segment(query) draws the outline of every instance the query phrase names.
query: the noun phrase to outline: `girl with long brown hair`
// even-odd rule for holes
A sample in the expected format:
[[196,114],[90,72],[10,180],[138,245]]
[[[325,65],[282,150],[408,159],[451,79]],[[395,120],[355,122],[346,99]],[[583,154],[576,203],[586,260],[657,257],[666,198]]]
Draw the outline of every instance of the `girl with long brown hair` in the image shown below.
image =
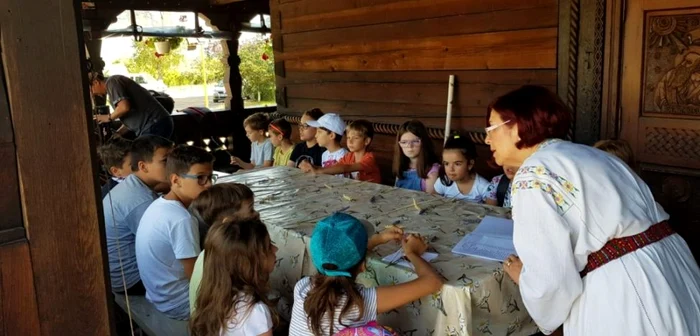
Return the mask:
[[192,336],[216,336],[225,335],[248,336],[271,336],[274,327],[278,321],[278,317],[267,297],[269,288],[268,279],[275,266],[275,255],[277,248],[273,245],[265,225],[257,218],[245,219],[234,217],[215,223],[211,228],[205,242],[206,256],[204,260],[204,271],[195,310],[190,321],[190,330]]
[[210,227],[216,222],[220,222],[227,218],[231,219],[235,217],[242,218],[258,218],[259,214],[254,210],[254,195],[250,188],[243,184],[235,183],[221,183],[213,186],[199,195],[190,206],[190,210],[199,221],[199,230],[202,243],[202,251],[196,260],[192,276],[190,280],[189,292],[190,312],[194,311],[199,288],[202,277],[205,253],[204,248],[204,243]]
[[434,185],[439,175],[440,164],[432,142],[426,128],[423,123],[417,120],[413,120],[403,123],[398,132],[394,151],[393,172],[396,187],[420,191],[424,191],[430,193],[434,193]]
[[[376,324],[377,315],[395,309],[439,290],[442,286],[442,278],[421,256],[427,248],[425,241],[418,236],[409,235],[404,239],[403,231],[395,226],[369,238],[364,225],[355,217],[342,213],[337,213],[318,222],[312,235],[310,245],[311,259],[319,274],[301,279],[296,285],[294,291],[294,302],[290,327],[290,335],[299,336],[329,336],[347,329]],[[406,258],[414,265],[418,278],[403,284],[373,288],[366,288],[356,284],[355,277],[365,270],[365,257],[367,250],[392,240],[401,241]]]

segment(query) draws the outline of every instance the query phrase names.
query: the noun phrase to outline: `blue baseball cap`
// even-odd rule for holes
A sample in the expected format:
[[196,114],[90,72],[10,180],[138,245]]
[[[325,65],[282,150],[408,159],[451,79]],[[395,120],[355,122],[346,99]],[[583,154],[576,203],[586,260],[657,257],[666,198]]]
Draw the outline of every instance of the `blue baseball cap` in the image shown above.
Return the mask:
[[310,245],[311,257],[313,264],[320,273],[327,276],[335,276],[352,277],[350,270],[364,259],[366,254],[368,239],[368,235],[364,226],[361,221],[350,215],[343,213],[336,213],[323,219],[317,223],[312,234]]

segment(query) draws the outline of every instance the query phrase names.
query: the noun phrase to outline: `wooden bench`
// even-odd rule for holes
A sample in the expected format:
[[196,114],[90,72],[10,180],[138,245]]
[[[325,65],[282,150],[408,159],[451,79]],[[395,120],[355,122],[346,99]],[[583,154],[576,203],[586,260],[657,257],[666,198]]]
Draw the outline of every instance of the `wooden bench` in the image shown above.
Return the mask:
[[[134,322],[149,336],[188,336],[188,321],[181,321],[172,319],[157,311],[155,307],[142,296],[130,295],[129,302],[131,310],[131,316]],[[124,295],[114,293],[115,301],[126,313],[127,311],[126,299]]]

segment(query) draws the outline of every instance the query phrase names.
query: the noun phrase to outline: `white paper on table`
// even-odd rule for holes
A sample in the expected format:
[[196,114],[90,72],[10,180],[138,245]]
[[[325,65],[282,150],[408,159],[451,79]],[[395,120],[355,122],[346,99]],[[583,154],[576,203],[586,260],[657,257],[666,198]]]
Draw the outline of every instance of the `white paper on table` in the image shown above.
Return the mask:
[[453,253],[471,256],[498,261],[503,261],[511,254],[516,254],[513,242],[513,220],[490,216],[486,216],[472,233],[467,235],[455,245],[452,251]]
[[[413,265],[406,259],[404,257],[404,253],[402,249],[400,249],[395,252],[389,255],[385,256],[382,260],[390,264],[395,264],[409,268],[415,269]],[[421,258],[427,262],[429,262],[437,258],[439,255],[438,253],[430,252],[426,252],[421,255]]]

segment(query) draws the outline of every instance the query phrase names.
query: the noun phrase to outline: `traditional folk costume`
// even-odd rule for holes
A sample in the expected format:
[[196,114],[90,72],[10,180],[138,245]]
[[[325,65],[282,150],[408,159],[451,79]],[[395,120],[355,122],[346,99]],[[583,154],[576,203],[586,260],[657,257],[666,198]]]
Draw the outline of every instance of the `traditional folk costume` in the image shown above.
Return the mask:
[[559,140],[548,140],[541,144],[538,150],[525,161],[515,176],[512,187],[515,248],[523,264],[519,285],[524,304],[531,316],[546,335],[564,324],[564,335],[700,335],[700,271],[685,241],[667,225],[669,215],[656,203],[648,186],[623,162],[616,157],[594,148]]

